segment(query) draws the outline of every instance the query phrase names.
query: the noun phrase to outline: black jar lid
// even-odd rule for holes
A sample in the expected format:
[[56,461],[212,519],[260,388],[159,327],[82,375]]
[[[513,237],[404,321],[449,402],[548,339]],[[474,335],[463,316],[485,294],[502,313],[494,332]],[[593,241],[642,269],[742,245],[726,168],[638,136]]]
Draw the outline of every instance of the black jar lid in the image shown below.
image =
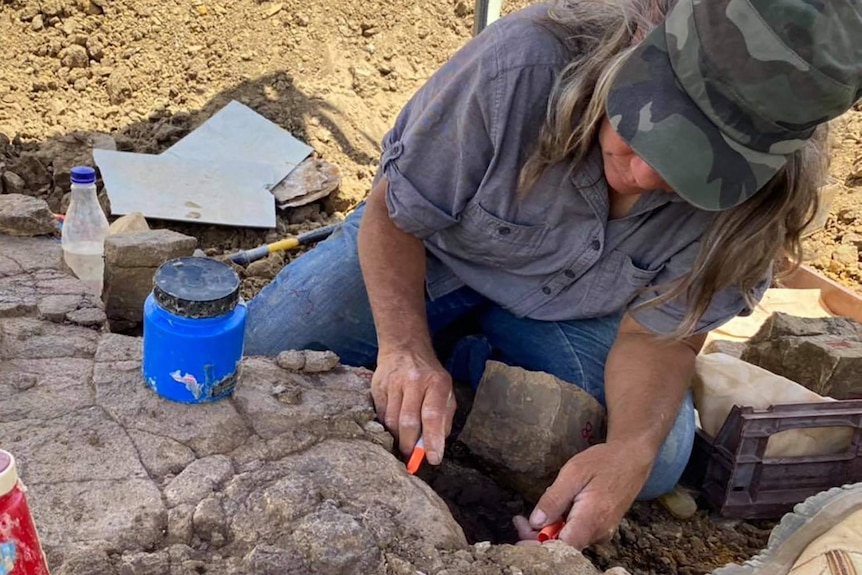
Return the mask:
[[240,279],[236,272],[228,265],[219,261],[203,257],[184,257],[167,261],[159,267],[154,277],[153,295],[157,304],[170,313],[189,318],[212,318],[232,311],[239,300]]

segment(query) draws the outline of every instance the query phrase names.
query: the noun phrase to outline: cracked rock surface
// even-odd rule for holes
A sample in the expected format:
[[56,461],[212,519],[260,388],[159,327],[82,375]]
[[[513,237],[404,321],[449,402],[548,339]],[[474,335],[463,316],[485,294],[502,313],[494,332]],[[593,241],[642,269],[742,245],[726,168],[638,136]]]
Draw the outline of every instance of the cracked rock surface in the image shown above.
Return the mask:
[[15,454],[51,570],[56,575],[332,574],[514,574],[518,573],[592,575],[599,573],[579,552],[560,544],[537,547],[467,545],[464,534],[440,498],[424,482],[406,473],[403,463],[391,454],[392,439],[374,419],[369,391],[370,371],[345,367],[318,373],[299,373],[281,368],[272,358],[245,358],[235,396],[217,403],[192,406],[168,402],[147,389],[140,374],[141,339],[104,332],[100,324],[79,325],[57,310],[58,303],[77,309],[100,309],[76,280],[59,270],[59,245],[43,238],[23,239],[0,235],[0,283],[0,436],[4,448]]

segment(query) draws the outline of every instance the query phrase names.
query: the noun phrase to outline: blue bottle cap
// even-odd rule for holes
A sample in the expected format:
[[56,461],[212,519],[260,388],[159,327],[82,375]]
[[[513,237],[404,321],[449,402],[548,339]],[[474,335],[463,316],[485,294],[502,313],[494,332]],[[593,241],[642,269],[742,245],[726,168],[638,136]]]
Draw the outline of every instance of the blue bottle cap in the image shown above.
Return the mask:
[[175,315],[188,318],[208,318],[231,312],[239,301],[240,282],[239,276],[229,265],[213,259],[201,257],[182,257],[165,262],[155,273],[153,294],[156,302],[161,308]]
[[70,176],[71,174],[71,182],[75,184],[90,184],[96,182],[96,173],[93,167],[87,166],[76,166],[71,169]]

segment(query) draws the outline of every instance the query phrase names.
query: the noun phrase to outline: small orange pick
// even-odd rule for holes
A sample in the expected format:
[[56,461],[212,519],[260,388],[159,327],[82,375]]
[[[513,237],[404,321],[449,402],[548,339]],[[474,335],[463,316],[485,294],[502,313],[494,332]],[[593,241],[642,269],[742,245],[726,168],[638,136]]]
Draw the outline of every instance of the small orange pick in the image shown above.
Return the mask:
[[565,520],[561,519],[551,524],[546,526],[538,532],[537,539],[541,544],[546,541],[558,539],[559,534],[565,524]]
[[414,475],[420,467],[425,456],[425,452],[423,439],[421,437],[416,444],[408,461],[407,466],[407,470],[409,474]]

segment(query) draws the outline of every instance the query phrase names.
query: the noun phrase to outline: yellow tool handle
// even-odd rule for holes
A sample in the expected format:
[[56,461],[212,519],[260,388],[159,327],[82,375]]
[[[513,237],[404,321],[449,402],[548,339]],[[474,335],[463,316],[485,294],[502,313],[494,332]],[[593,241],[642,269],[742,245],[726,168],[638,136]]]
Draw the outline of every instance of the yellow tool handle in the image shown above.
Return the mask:
[[285,250],[290,250],[299,246],[300,244],[298,238],[294,237],[289,237],[267,245],[269,253]]

